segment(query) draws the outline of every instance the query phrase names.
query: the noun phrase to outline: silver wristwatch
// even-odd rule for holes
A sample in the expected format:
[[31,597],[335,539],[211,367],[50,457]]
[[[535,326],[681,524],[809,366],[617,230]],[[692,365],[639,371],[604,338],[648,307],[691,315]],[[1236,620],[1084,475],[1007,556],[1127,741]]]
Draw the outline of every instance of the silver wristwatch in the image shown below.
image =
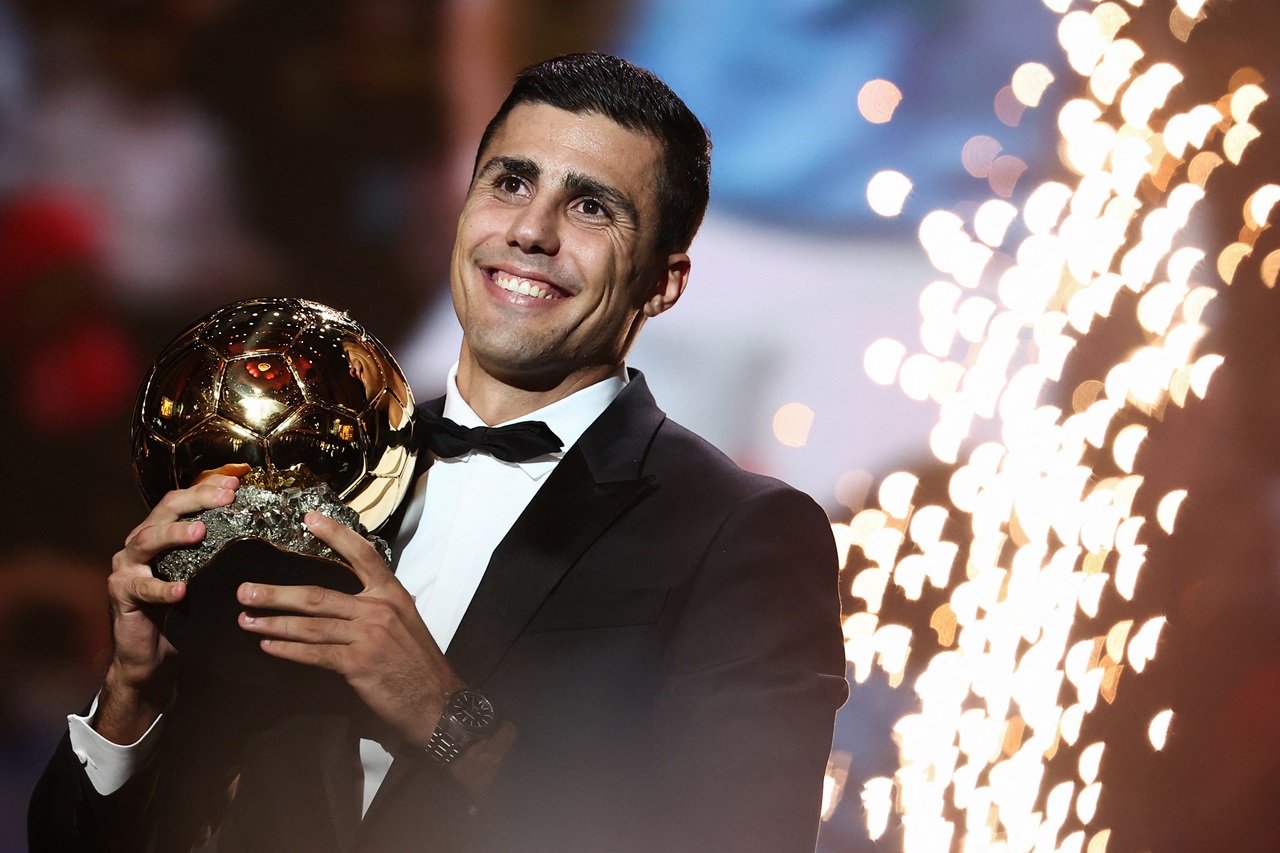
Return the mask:
[[465,749],[472,743],[490,734],[495,724],[496,716],[493,704],[480,692],[467,688],[463,688],[447,696],[444,709],[433,733],[425,748],[432,758],[442,765],[448,765]]

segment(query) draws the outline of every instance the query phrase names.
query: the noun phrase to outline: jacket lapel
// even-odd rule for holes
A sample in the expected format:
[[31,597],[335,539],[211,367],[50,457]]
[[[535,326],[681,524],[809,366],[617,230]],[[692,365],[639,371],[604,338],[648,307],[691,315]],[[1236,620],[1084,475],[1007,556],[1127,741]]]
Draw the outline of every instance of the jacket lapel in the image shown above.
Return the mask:
[[630,383],[566,454],[494,552],[482,580],[448,650],[447,657],[460,676],[469,684],[482,685],[574,562],[616,519],[654,487],[651,477],[640,476],[644,454],[665,416],[657,407],[640,373],[632,370]]
[[[470,685],[482,686],[551,592],[583,552],[622,514],[656,487],[653,476],[640,476],[646,452],[665,415],[656,405],[640,372],[631,370],[629,384],[569,450],[496,549],[445,656],[462,679]],[[379,805],[391,799],[414,773],[415,760],[395,759],[366,817],[365,825],[391,819],[390,813]],[[424,404],[442,412],[443,398]],[[362,826],[362,837],[372,829]]]

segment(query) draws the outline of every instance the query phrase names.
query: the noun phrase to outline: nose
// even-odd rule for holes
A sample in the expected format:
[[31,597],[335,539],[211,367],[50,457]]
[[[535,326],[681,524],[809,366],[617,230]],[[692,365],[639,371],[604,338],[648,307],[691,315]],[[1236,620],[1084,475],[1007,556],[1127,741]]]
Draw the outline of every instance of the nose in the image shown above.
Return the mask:
[[528,254],[555,255],[559,250],[559,209],[554,203],[536,198],[518,210],[510,223],[506,237],[508,245]]

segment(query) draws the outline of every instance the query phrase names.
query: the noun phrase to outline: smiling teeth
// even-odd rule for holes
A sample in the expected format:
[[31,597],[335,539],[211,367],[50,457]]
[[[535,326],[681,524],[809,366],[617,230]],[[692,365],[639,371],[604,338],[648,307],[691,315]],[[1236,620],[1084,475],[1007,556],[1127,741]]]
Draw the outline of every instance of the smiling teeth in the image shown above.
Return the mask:
[[555,299],[556,297],[553,293],[526,279],[516,277],[503,273],[494,273],[493,278],[494,282],[501,288],[510,292],[542,299]]

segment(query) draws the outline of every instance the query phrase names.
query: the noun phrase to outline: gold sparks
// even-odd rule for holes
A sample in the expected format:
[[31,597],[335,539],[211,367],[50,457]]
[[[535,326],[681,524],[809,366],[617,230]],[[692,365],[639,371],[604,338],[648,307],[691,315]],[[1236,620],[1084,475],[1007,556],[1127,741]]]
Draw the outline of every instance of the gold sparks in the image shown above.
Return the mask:
[[1230,102],[1231,119],[1239,123],[1248,122],[1255,108],[1268,99],[1264,90],[1258,85],[1254,83],[1247,83],[1239,87],[1231,97]]
[[1280,275],[1280,249],[1270,253],[1263,261],[1261,265],[1261,274],[1264,284],[1269,288],[1274,288]]
[[881,124],[889,122],[902,99],[902,95],[897,86],[887,80],[877,79],[868,82],[860,90],[857,99],[859,112],[870,123]]
[[1049,85],[1054,81],[1054,76],[1046,66],[1040,63],[1030,62],[1019,67],[1014,73],[1012,81],[1012,91],[1019,101],[1028,107],[1037,107]]
[[1280,199],[1280,185],[1268,184],[1260,188],[1251,195],[1245,205],[1245,226],[1252,231],[1257,231],[1265,228],[1273,210]]
[[1194,16],[1188,14],[1179,7],[1175,7],[1170,14],[1169,23],[1172,34],[1182,42],[1187,42],[1194,27],[1206,17],[1202,9]]
[[1027,106],[1018,96],[1012,85],[1003,88],[997,93],[994,102],[994,111],[998,119],[1003,123],[1011,127],[1016,127],[1020,122]]
[[1006,198],[1012,195],[1019,179],[1027,168],[1026,163],[1019,158],[1009,155],[999,157],[992,163],[988,179],[991,188],[998,195]]
[[773,421],[773,428],[776,439],[781,443],[789,447],[803,447],[807,442],[809,432],[815,417],[813,410],[802,403],[794,402],[782,406],[775,414]]
[[864,355],[864,369],[869,378],[877,384],[887,386],[894,384],[898,370],[906,353],[906,347],[898,341],[886,338],[877,340],[869,346]]
[[1207,0],[1176,0],[1177,9],[1188,17],[1193,18],[1198,17]]
[[[874,779],[860,792],[873,838],[883,834],[896,811],[906,851],[1069,850],[1104,853],[1112,833],[1096,824],[1108,793],[1106,745],[1090,733],[1090,714],[1124,699],[1128,672],[1143,673],[1158,650],[1167,619],[1139,609],[1149,539],[1172,533],[1189,494],[1181,489],[1136,500],[1145,484],[1139,468],[1151,428],[1167,409],[1206,395],[1222,356],[1201,352],[1205,315],[1216,294],[1212,276],[1231,283],[1280,207],[1280,183],[1261,186],[1247,199],[1236,243],[1210,251],[1186,244],[1215,172],[1238,165],[1259,133],[1250,118],[1267,97],[1258,73],[1242,69],[1215,101],[1174,110],[1170,97],[1186,82],[1183,68],[1148,57],[1128,30],[1135,1],[1094,3],[1085,11],[1065,0],[1043,0],[1061,16],[1058,34],[1068,62],[1087,84],[1058,113],[1061,158],[1075,179],[1019,187],[1027,166],[989,136],[973,137],[960,154],[968,174],[988,182],[994,197],[966,212],[934,211],[920,220],[919,244],[940,276],[920,294],[920,352],[886,338],[867,348],[863,365],[871,380],[940,406],[929,447],[948,476],[930,487],[908,472],[892,473],[873,494],[862,485],[852,520],[832,526],[846,563],[854,550],[863,558],[846,591],[863,606],[843,624],[854,681],[864,682],[876,668],[915,691],[919,705],[893,728],[901,763],[893,778]],[[1099,360],[1089,334],[1119,306],[1131,310],[1144,339],[1109,365],[1084,361],[1088,375],[1073,389],[1059,389],[1067,359],[1078,350]],[[996,97],[997,114],[1007,125],[1041,104],[1054,79],[1046,66],[1028,62]],[[1185,40],[1206,13],[1203,1],[1178,0],[1169,20],[1175,36]],[[891,620],[890,603],[904,601],[928,614],[927,629],[917,634]],[[882,215],[897,215],[911,182],[895,172],[886,182]],[[1164,748],[1174,715],[1164,710],[1152,719],[1147,733],[1154,749]],[[1261,280],[1272,288],[1280,277],[1280,250],[1261,259]],[[868,103],[898,101],[864,88]],[[1139,514],[1138,506],[1155,506],[1151,519]],[[977,441],[975,425],[994,425]],[[878,112],[858,103],[868,121]]]
[[974,230],[977,237],[984,243],[994,248],[1003,244],[1009,227],[1018,216],[1018,209],[1008,202],[993,199],[986,202],[980,206],[974,218]]
[[867,192],[868,203],[874,212],[883,217],[894,217],[901,213],[912,187],[912,182],[902,173],[891,170],[885,170],[874,175],[868,183]]
[[1149,726],[1148,731],[1149,740],[1156,750],[1162,750],[1166,743],[1168,732],[1173,715],[1172,710],[1165,710],[1155,716]]
[[991,167],[1002,149],[1000,143],[992,137],[979,135],[974,137],[967,142],[962,151],[962,162],[966,170],[976,178],[986,178],[990,173]]
[[1217,267],[1219,275],[1224,283],[1231,284],[1234,280],[1236,270],[1242,261],[1251,254],[1252,249],[1249,244],[1238,242],[1226,246],[1219,256]]

